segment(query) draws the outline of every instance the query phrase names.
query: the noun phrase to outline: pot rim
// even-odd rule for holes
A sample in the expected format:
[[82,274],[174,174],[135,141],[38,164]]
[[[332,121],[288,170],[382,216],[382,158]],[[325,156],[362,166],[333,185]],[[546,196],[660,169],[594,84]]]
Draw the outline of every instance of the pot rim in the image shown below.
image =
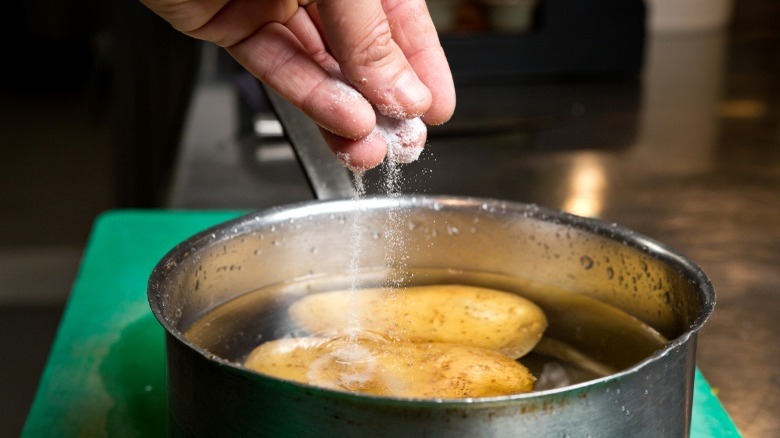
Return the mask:
[[[206,359],[228,367],[234,371],[257,378],[304,390],[313,394],[320,393],[344,400],[453,408],[487,404],[527,401],[578,392],[630,376],[669,355],[696,335],[710,317],[716,305],[716,293],[709,278],[698,265],[675,249],[652,238],[612,222],[580,216],[531,203],[503,200],[494,198],[440,195],[405,195],[393,197],[372,195],[357,199],[346,198],[323,201],[307,201],[278,206],[252,212],[210,227],[189,237],[168,251],[153,269],[148,281],[147,296],[152,313],[168,334]],[[192,254],[208,246],[233,237],[238,233],[255,228],[250,226],[258,222],[272,224],[301,218],[319,213],[353,212],[358,204],[360,208],[368,210],[381,208],[400,209],[412,207],[441,211],[451,207],[476,206],[491,213],[518,215],[559,225],[565,225],[603,237],[615,240],[677,268],[690,281],[696,284],[703,302],[697,317],[686,331],[646,358],[630,367],[610,375],[559,388],[503,396],[454,399],[430,398],[405,398],[360,394],[307,385],[257,373],[210,353],[191,343],[163,316],[158,291],[165,274]]]

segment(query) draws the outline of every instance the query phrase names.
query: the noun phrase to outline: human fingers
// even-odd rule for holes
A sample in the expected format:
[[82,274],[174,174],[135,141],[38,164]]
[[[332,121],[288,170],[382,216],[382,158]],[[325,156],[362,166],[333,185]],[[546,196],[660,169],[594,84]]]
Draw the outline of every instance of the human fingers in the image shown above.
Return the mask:
[[[427,131],[422,120],[418,118],[408,119],[395,119],[376,113],[376,129],[364,139],[355,140],[345,139],[328,133],[324,134],[326,142],[346,166],[358,171],[366,170],[381,163],[384,156],[388,160],[398,163],[406,163],[415,161],[423,149],[427,135]],[[311,55],[317,61],[336,78],[342,78],[339,66],[327,50],[316,22],[316,15],[312,16],[312,12],[316,14],[316,9],[307,12],[299,11],[286,25]],[[344,86],[349,87],[345,81]]]
[[384,0],[385,10],[390,26],[393,30],[393,37],[420,79],[425,84],[432,94],[432,104],[422,117],[425,122],[432,125],[442,124],[451,118],[455,108],[456,97],[452,74],[432,20],[428,11],[425,0]]
[[323,131],[323,136],[331,149],[340,160],[348,167],[354,171],[360,171],[370,169],[381,163],[386,156],[388,161],[396,163],[409,163],[417,160],[423,150],[427,136],[427,130],[421,118],[403,119],[397,119],[377,114],[377,127],[372,133],[363,139],[355,140],[345,139]]
[[[387,151],[386,139],[377,134],[377,128],[368,135],[360,139],[351,139],[340,136],[321,128],[322,135],[331,150],[344,165],[354,171],[359,172],[375,167],[383,161]],[[318,63],[335,78],[343,79],[338,63],[330,54],[321,36],[320,28],[316,23],[316,8],[312,8],[308,12],[298,13],[285,25],[296,37],[314,60]],[[341,86],[352,88],[343,80]],[[310,14],[315,14],[313,18]]]
[[280,23],[269,23],[236,45],[227,48],[228,52],[249,71],[307,114],[321,126],[338,136],[354,139],[363,138],[373,130],[375,123],[374,113],[368,101],[358,92],[334,77],[317,63],[291,31]]
[[[340,70],[338,63],[329,51],[322,37],[322,32],[316,21],[318,18],[316,15],[316,7],[309,7],[305,8],[300,8],[285,25],[293,34],[313,59],[324,69],[330,73],[333,77],[343,77]],[[309,0],[298,0],[301,1],[311,1]]]
[[392,30],[380,0],[323,0],[318,3],[317,7],[330,50],[339,64],[344,75],[381,113],[397,118],[412,118],[426,113],[431,105],[431,93],[412,68],[401,49],[394,40]]
[[298,0],[275,0],[271,1],[245,0],[140,0],[144,4],[167,21],[176,29],[192,37],[212,42],[223,47],[229,47],[248,37],[258,29],[266,24],[275,22],[284,23],[288,21],[298,9]]
[[387,152],[387,145],[383,138],[374,132],[367,136],[360,139],[354,140],[339,136],[327,130],[320,128],[321,133],[328,146],[337,158],[341,161],[343,165],[355,172],[361,172],[375,167],[383,162]]

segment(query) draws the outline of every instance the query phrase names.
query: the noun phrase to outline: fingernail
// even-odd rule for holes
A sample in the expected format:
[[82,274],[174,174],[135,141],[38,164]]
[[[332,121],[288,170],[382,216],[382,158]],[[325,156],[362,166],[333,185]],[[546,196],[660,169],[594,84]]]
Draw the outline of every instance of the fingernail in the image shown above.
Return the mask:
[[396,102],[402,107],[405,112],[410,113],[406,116],[419,116],[419,114],[412,113],[419,110],[413,107],[419,103],[428,99],[430,93],[426,86],[418,79],[414,73],[406,71],[395,84],[394,95]]

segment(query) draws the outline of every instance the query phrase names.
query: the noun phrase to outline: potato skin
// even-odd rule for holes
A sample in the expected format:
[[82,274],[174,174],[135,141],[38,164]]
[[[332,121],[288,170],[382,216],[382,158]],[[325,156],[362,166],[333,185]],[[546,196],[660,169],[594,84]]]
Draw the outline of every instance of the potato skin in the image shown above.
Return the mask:
[[494,351],[476,347],[442,343],[416,343],[378,339],[377,337],[342,337],[333,339],[306,337],[281,339],[264,343],[251,352],[243,365],[251,370],[287,380],[337,390],[380,396],[402,398],[449,399],[499,396],[532,391],[535,379],[527,368],[508,357]]
[[321,293],[305,296],[291,305],[288,312],[294,322],[311,334],[357,329],[383,333],[394,339],[416,342],[435,342],[456,343],[495,350],[513,358],[522,357],[536,345],[547,327],[547,320],[542,310],[532,302],[515,294],[491,289],[463,285],[446,284],[442,285],[420,286],[397,290],[385,289],[365,289],[357,291],[338,291]]

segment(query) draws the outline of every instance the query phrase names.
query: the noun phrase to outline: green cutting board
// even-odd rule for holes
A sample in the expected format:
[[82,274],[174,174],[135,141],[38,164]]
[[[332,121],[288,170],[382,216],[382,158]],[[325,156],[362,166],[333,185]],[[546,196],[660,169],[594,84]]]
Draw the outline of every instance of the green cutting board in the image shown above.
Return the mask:
[[[119,210],[105,213],[96,220],[79,271],[22,435],[26,437],[94,437],[109,436],[146,437],[165,436],[166,414],[164,332],[150,311],[146,296],[147,280],[155,264],[178,243],[208,227],[239,216],[241,212],[209,211],[205,212],[143,210]],[[697,370],[691,435],[696,438],[711,437],[739,437],[737,429],[702,375]]]

